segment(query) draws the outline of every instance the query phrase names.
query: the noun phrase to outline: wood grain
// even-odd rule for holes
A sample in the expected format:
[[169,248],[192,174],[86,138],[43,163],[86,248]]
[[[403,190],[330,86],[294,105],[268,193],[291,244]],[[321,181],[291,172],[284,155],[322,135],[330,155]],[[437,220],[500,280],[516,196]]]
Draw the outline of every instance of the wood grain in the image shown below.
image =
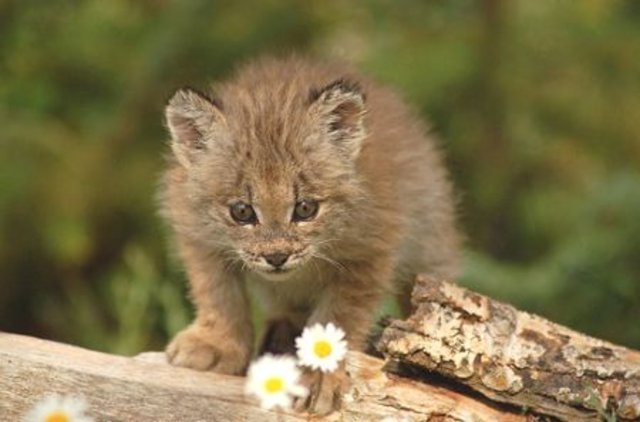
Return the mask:
[[[244,379],[174,367],[167,364],[163,353],[146,353],[136,358],[116,356],[44,340],[0,332],[0,421],[17,421],[40,399],[47,393],[83,395],[89,405],[89,414],[99,421],[288,421],[310,420],[309,415],[263,411],[255,401],[243,395]],[[419,421],[431,420],[454,421],[525,421],[526,417],[496,408],[482,401],[448,389],[400,377],[383,371],[384,361],[359,353],[350,353],[348,357],[348,371],[352,382],[340,411],[320,420],[333,421],[376,421],[392,415],[396,420]]]

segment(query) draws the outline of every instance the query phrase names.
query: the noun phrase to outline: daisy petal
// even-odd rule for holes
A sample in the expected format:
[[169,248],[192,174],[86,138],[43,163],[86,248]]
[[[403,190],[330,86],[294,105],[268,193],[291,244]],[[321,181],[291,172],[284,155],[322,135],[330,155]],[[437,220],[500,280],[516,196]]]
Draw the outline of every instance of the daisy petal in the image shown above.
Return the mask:
[[300,337],[296,339],[297,356],[301,365],[320,370],[324,372],[332,372],[336,370],[340,361],[344,359],[347,349],[347,344],[344,339],[345,332],[330,322],[325,327],[317,323],[304,329]]
[[247,381],[245,385],[245,393],[256,396],[259,400],[262,408],[269,409],[276,407],[287,409],[291,407],[294,396],[299,396],[306,392],[306,389],[299,384],[301,373],[297,366],[294,358],[287,356],[275,356],[266,354],[252,363],[248,371]]

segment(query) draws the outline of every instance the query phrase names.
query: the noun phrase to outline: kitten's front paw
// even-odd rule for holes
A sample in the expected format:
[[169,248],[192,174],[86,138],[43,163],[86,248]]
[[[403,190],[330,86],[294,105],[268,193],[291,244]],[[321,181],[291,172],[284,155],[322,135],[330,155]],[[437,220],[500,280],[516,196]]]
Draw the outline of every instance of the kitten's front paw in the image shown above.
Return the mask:
[[221,339],[210,329],[197,324],[193,324],[176,335],[166,350],[169,361],[172,365],[201,370],[212,370],[219,373],[236,375],[244,373],[248,364],[250,351],[250,346],[244,347],[231,339]]
[[321,416],[326,415],[337,409],[340,405],[342,394],[345,389],[348,380],[343,365],[339,369],[331,373],[321,373],[318,371],[307,371],[303,374],[302,383],[309,389],[309,393],[307,397],[298,399],[295,403],[295,409],[298,411],[304,411]]

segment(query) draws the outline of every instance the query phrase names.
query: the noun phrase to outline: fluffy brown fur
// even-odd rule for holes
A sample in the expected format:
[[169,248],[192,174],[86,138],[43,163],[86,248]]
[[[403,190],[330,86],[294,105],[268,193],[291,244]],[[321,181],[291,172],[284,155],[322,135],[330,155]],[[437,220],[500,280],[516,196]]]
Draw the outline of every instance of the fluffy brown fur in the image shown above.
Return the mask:
[[[362,77],[347,66],[292,58],[258,60],[241,69],[233,79],[214,88],[215,98],[189,89],[177,91],[166,108],[172,153],[162,185],[162,210],[174,230],[179,252],[187,271],[197,314],[194,322],[174,338],[167,351],[172,364],[237,375],[245,371],[253,350],[253,334],[246,288],[257,291],[271,322],[261,349],[269,351],[289,350],[294,337],[306,324],[333,322],[345,330],[350,349],[361,349],[376,311],[386,293],[396,292],[405,307],[413,276],[420,271],[451,278],[456,275],[459,244],[450,184],[440,154],[419,120],[393,92]],[[344,378],[343,370],[319,380],[308,374],[312,395],[297,406],[324,414],[335,406]],[[318,201],[318,214],[307,221],[291,221],[295,203],[302,200]],[[257,218],[250,224],[238,224],[229,210],[238,201],[252,206]],[[277,252],[289,256],[283,266],[277,269],[264,258]]]

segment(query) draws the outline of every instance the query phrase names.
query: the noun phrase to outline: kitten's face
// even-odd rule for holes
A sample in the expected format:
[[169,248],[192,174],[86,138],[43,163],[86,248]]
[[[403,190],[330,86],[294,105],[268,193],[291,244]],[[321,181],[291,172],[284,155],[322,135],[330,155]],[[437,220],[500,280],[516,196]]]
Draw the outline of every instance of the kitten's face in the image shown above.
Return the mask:
[[284,280],[315,261],[332,265],[331,247],[357,215],[357,200],[359,193],[355,162],[365,133],[362,125],[363,99],[356,86],[339,81],[313,93],[306,89],[303,95],[291,87],[280,104],[266,104],[269,92],[224,97],[221,105],[193,91],[179,91],[167,106],[167,121],[173,137],[172,145],[175,156],[186,171],[189,180],[184,186],[190,199],[192,216],[200,229],[197,237],[224,255],[229,262],[258,273],[269,280]]
[[[321,176],[309,170],[320,167],[310,160],[289,166],[277,160],[262,168],[247,157],[236,165],[229,165],[225,170],[235,174],[236,183],[219,185],[213,196],[209,212],[220,236],[228,239],[232,251],[231,256],[241,261],[246,267],[271,279],[285,279],[313,259],[327,259],[323,244],[329,246],[330,238],[328,234],[335,231],[335,226],[340,224],[339,215],[343,206],[326,186],[308,181]],[[264,157],[256,158],[264,163]],[[221,180],[214,176],[210,180]],[[212,176],[219,168],[211,171]]]

